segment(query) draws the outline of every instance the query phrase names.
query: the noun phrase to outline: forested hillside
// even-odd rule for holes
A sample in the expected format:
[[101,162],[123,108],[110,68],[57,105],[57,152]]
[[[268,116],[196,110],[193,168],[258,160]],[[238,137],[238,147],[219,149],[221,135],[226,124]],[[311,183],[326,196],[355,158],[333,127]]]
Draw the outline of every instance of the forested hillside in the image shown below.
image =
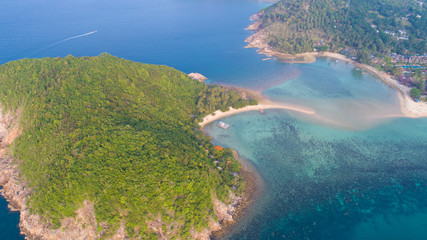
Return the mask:
[[20,112],[20,126],[22,133],[11,146],[12,154],[19,164],[23,175],[33,189],[29,199],[29,204],[34,213],[40,214],[56,228],[60,227],[60,220],[68,216],[72,216],[85,200],[93,201],[99,232],[103,232],[103,237],[110,236],[123,223],[129,237],[158,238],[146,224],[160,218],[165,232],[171,238],[179,236],[187,240],[191,228],[200,230],[208,225],[209,217],[215,218],[212,201],[213,195],[225,202],[229,201],[229,190],[240,193],[245,184],[239,175],[239,163],[233,158],[230,150],[216,150],[205,135],[200,131],[197,123],[204,115],[218,109],[225,109],[230,106],[238,107],[257,102],[241,99],[237,93],[218,86],[209,86],[191,79],[183,73],[169,67],[143,64],[120,59],[104,53],[98,57],[25,59],[0,65],[0,101],[3,111]]
[[406,54],[423,54],[427,52],[427,6],[420,1],[412,0],[282,0],[261,11],[260,28],[266,31],[268,43],[274,50],[292,54],[312,51],[316,49],[320,51],[339,51],[346,48],[350,51],[355,48],[358,52],[358,57],[361,62],[366,62],[370,52],[376,54],[387,54],[391,53]]

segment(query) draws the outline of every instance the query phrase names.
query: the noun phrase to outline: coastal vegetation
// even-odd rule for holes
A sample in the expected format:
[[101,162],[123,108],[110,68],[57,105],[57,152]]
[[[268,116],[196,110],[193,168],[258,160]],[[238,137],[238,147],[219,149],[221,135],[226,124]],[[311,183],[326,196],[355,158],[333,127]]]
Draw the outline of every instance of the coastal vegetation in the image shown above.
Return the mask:
[[317,51],[322,52],[327,51],[340,53],[358,62],[374,66],[380,70],[387,72],[399,79],[402,84],[419,89],[421,94],[426,90],[418,85],[420,81],[426,81],[425,73],[416,77],[415,69],[425,69],[427,65],[427,5],[420,1],[412,0],[281,0],[276,3],[260,11],[258,30],[262,30],[265,37],[265,41],[272,50],[283,53],[294,54]]
[[358,48],[358,61],[363,62],[369,62],[369,52],[381,54],[395,53],[402,54],[409,52],[424,54],[427,49],[427,12],[424,5],[420,5],[418,1],[412,0],[399,1],[371,0],[322,0],[318,1],[304,0],[282,0],[262,11],[261,27],[266,29],[268,34],[268,42],[275,50],[292,54],[312,51],[316,48],[320,51],[338,51],[344,48]]
[[21,134],[11,146],[11,153],[20,167],[23,176],[28,182],[32,190],[28,203],[33,213],[40,215],[55,228],[61,227],[61,220],[74,215],[85,200],[93,201],[98,231],[102,237],[111,236],[123,224],[129,237],[158,238],[155,231],[149,227],[149,222],[160,222],[162,231],[168,238],[188,239],[192,230],[199,231],[208,226],[210,220],[216,219],[213,207],[213,197],[226,203],[230,202],[230,192],[241,194],[245,183],[239,174],[240,166],[230,149],[215,148],[199,128],[198,123],[202,117],[216,110],[226,110],[230,107],[237,108],[258,102],[241,98],[237,92],[218,86],[211,86],[193,80],[183,73],[170,67],[144,64],[117,58],[106,53],[96,57],[77,57],[30,59],[15,61],[0,66],[0,103],[4,112],[19,112]]
[[425,88],[425,77],[423,77],[423,73],[422,73],[421,69],[416,69],[414,75],[415,85],[410,91],[410,93],[413,98],[418,100],[420,97],[423,92],[424,94]]

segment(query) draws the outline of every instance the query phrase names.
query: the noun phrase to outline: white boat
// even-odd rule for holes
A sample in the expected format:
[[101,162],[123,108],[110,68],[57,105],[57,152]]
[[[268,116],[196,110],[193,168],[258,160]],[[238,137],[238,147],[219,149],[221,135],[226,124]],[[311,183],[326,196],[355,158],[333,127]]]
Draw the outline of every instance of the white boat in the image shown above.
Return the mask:
[[219,127],[224,129],[225,130],[229,128],[230,126],[230,125],[222,121],[219,121],[217,125]]

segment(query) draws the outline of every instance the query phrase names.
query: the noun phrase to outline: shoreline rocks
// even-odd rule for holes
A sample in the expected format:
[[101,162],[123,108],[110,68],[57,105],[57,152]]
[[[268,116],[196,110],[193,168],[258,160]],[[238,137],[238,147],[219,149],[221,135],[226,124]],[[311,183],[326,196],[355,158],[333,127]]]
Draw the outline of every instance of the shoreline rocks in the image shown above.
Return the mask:
[[193,73],[188,74],[189,77],[200,82],[205,82],[203,81],[207,80],[207,78],[201,74],[200,73],[196,73],[192,72]]

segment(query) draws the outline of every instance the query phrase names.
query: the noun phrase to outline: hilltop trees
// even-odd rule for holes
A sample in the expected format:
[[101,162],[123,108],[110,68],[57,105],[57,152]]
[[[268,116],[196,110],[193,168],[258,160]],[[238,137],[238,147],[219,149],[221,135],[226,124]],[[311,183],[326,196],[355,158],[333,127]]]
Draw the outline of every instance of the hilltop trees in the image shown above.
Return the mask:
[[308,0],[282,0],[262,10],[261,27],[266,32],[268,39],[268,44],[276,50],[282,52],[293,54],[312,51],[316,48],[319,52],[328,49],[335,52],[345,48],[353,48],[363,51],[363,62],[367,62],[366,52],[376,53],[385,55],[394,52],[402,54],[408,51],[421,54],[427,53],[427,26],[426,22],[427,16],[426,6],[421,6],[415,1],[396,1],[374,0],[318,0],[314,1]]

